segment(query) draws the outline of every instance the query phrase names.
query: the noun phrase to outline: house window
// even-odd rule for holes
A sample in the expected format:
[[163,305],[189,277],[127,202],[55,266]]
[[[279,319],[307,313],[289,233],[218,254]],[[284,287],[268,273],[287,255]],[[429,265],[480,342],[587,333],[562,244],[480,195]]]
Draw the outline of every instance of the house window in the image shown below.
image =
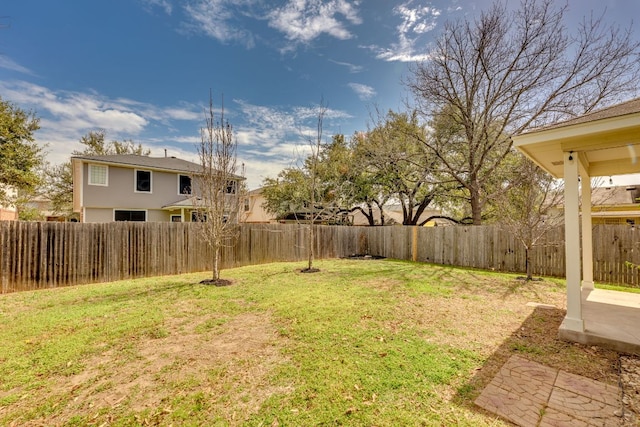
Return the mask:
[[146,221],[146,211],[142,210],[114,210],[114,221],[139,221],[143,222]]
[[226,190],[226,194],[236,194],[237,186],[237,182],[235,181],[227,181]]
[[195,211],[195,210],[191,212],[191,222],[204,222],[207,220],[207,216],[205,212]]
[[180,215],[171,215],[170,220],[171,218],[171,222],[182,222],[182,216]]
[[91,185],[108,186],[108,166],[102,165],[89,164],[88,167],[89,177],[88,184]]
[[250,210],[250,200],[249,198],[245,198],[244,201],[244,211],[247,212]]
[[183,175],[179,175],[178,178],[179,178],[178,187],[178,194],[181,195],[191,195],[191,177],[189,176]]
[[152,193],[152,176],[151,171],[140,170],[136,170],[135,173],[136,182],[135,183],[135,192],[141,192]]

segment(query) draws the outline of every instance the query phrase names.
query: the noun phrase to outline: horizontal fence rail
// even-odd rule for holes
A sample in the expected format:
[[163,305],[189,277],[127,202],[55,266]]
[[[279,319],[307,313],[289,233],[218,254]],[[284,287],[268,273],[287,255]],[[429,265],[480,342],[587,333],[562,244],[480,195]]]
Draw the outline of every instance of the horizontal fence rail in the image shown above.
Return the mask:
[[[212,269],[212,250],[200,238],[199,225],[194,223],[146,223],[124,222],[84,224],[75,223],[24,222],[0,222],[0,288],[2,293],[135,278],[207,271]],[[319,259],[337,258],[360,254],[508,272],[524,272],[526,264],[525,248],[509,233],[496,226],[406,227],[399,226],[376,227],[316,226],[315,257]],[[282,261],[303,261],[308,257],[307,245],[308,225],[284,224],[244,224],[239,226],[239,237],[235,246],[222,248],[222,268]],[[625,225],[596,225],[593,231],[594,277],[596,281],[640,286],[640,231]],[[565,268],[564,229],[559,227],[546,233],[530,254],[534,275],[564,277]],[[577,241],[574,250],[581,250]]]

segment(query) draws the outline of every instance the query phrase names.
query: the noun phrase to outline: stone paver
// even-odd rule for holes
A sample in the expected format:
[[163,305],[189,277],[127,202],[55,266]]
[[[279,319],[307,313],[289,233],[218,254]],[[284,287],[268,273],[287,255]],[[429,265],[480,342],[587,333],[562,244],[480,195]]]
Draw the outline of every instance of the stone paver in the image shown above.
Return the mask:
[[503,366],[495,377],[475,401],[477,405],[493,413],[522,427],[599,426],[607,427],[620,425],[621,419],[614,414],[621,408],[619,392],[616,387],[577,375],[551,368],[518,356],[512,356]]

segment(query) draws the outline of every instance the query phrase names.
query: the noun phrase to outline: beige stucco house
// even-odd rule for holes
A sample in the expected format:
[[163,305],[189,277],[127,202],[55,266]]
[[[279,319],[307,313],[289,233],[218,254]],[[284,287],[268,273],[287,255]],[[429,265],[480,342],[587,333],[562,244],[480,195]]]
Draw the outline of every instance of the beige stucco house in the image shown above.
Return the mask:
[[[4,205],[0,202],[0,221],[10,221],[18,219],[18,213],[16,207],[10,204]],[[7,196],[11,197],[15,196],[16,193],[14,189],[10,187],[5,186],[0,188]]]
[[192,177],[201,170],[201,165],[174,157],[152,157],[127,154],[126,155],[72,156],[73,178],[73,211],[79,213],[81,222],[141,221],[156,222],[188,222],[195,219],[199,201],[195,196],[196,184]]
[[277,222],[274,216],[266,210],[263,206],[265,199],[262,193],[262,188],[258,188],[247,192],[243,202],[243,213],[241,221],[247,223],[273,223]]
[[[612,185],[604,187],[593,187],[591,191],[591,199],[592,205],[591,209],[592,225],[626,225],[635,226],[640,225],[640,185],[615,186]],[[550,210],[550,215],[564,216],[564,205],[562,201],[557,206],[553,206]]]

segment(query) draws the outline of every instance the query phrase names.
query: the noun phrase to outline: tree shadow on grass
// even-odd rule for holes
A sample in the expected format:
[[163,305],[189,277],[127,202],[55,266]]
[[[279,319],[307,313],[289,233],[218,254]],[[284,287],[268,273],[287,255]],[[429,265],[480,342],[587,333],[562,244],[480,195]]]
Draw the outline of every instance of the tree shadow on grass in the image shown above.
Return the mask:
[[491,381],[511,356],[515,355],[547,366],[607,383],[616,384],[618,378],[617,367],[618,353],[612,350],[562,341],[558,337],[558,330],[566,312],[556,308],[536,307],[533,311],[515,331],[489,356],[470,379],[459,387],[453,399],[454,403],[474,411],[487,413],[473,402],[482,391]]
[[[116,289],[111,289],[104,292],[99,292],[93,295],[68,298],[60,298],[56,304],[59,305],[76,305],[79,303],[93,303],[97,304],[112,303],[128,302],[139,299],[145,299],[153,294],[178,291],[185,288],[191,288],[194,284],[175,281],[167,281],[166,278],[159,278],[158,283],[146,288],[142,288],[138,286],[123,287]],[[90,284],[88,285],[75,285],[72,287],[59,288],[73,290],[73,287],[92,286],[100,286],[100,284]],[[149,280],[154,278],[140,278],[138,279]],[[127,279],[130,280],[138,280],[136,279]]]

